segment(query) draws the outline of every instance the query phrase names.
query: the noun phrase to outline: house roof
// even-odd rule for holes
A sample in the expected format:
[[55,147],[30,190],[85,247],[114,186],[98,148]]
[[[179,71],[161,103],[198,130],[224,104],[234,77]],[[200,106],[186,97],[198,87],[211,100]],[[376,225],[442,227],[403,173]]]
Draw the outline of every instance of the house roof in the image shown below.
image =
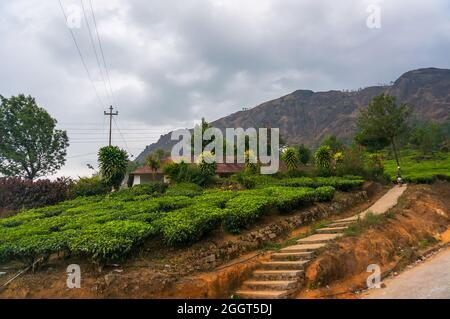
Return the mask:
[[131,173],[131,175],[137,175],[154,174],[162,174],[163,172],[162,168],[158,168],[155,173],[149,166],[145,165],[145,166],[137,168],[136,170]]
[[[215,171],[217,174],[232,173],[238,173],[243,171],[244,169],[244,164],[234,163],[218,163]],[[137,168],[136,170],[131,173],[131,175],[136,175],[155,174],[163,174],[163,167],[164,165],[162,163],[161,167],[156,170],[156,172],[152,170],[149,166],[146,165],[142,167]]]
[[218,163],[216,169],[216,173],[238,173],[243,171],[244,169],[244,164],[236,163]]

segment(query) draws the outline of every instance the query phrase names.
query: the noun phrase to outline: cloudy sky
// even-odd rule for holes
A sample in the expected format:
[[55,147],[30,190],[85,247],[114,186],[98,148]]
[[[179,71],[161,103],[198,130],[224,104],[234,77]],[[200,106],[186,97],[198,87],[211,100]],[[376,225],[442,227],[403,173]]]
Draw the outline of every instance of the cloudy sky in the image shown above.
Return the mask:
[[[30,94],[58,120],[58,126],[68,131],[71,144],[66,165],[58,174],[74,176],[90,174],[85,164],[96,165],[96,150],[107,142],[107,121],[102,112],[112,103],[120,113],[114,124],[113,142],[136,156],[145,146],[157,140],[160,135],[176,128],[192,127],[203,115],[209,121],[231,113],[289,93],[297,89],[324,91],[332,89],[353,89],[392,81],[408,70],[423,67],[450,68],[450,2],[446,0],[323,1],[313,0],[170,0],[160,1],[138,0],[91,0],[112,88],[111,92],[101,57],[89,0],[83,0],[88,25],[84,16],[80,0],[61,0],[68,22],[64,17],[58,0],[16,0],[0,2],[0,94],[6,96],[22,93]],[[381,28],[368,28],[367,22],[373,3],[381,9]],[[70,34],[68,24],[73,32],[92,80],[87,75]],[[89,35],[88,23],[91,29],[94,48]]]

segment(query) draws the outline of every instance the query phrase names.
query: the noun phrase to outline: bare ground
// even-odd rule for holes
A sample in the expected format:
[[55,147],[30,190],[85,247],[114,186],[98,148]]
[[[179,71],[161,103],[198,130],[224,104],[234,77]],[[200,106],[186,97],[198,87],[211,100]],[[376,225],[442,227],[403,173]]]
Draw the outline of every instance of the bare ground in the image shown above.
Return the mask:
[[399,204],[391,210],[392,214],[382,222],[365,231],[357,237],[345,237],[334,244],[311,263],[306,272],[307,288],[298,294],[296,298],[358,298],[358,292],[366,288],[366,280],[369,275],[366,271],[368,264],[379,264],[384,276],[394,272],[399,272],[411,263],[422,257],[429,250],[444,244],[449,241],[450,211],[450,183],[437,183],[432,185],[410,185],[399,201]]
[[[35,273],[27,273],[12,282],[4,289],[0,291],[0,298],[228,298],[234,289],[248,276],[258,263],[268,257],[269,249],[257,249],[224,263],[209,271],[197,271],[190,269],[190,261],[196,258],[196,254],[212,245],[218,245],[222,242],[237,240],[237,236],[227,235],[219,231],[201,242],[181,249],[153,246],[146,247],[140,255],[120,265],[110,265],[100,269],[87,260],[73,258],[65,260],[53,259],[47,264],[43,266]],[[353,215],[367,208],[387,190],[375,184],[366,188],[370,199],[339,215],[340,218]],[[66,284],[66,267],[70,264],[79,264],[82,272],[81,289],[67,289]],[[0,277],[0,285],[25,266],[19,264],[0,265],[0,271],[7,271],[6,275]],[[274,244],[280,244],[309,230],[310,226],[304,226],[273,240]],[[261,227],[273,223],[282,223],[285,217],[276,215],[266,217],[256,227]],[[352,196],[352,194],[346,193],[337,196]]]

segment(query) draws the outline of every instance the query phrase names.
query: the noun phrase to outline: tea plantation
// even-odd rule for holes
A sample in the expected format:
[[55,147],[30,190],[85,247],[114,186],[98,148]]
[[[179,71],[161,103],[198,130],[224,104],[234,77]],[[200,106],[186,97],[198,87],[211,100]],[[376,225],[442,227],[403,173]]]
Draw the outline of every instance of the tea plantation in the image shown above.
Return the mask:
[[30,264],[40,258],[46,258],[52,254],[57,253],[89,257],[98,262],[104,262],[123,259],[146,240],[159,240],[168,245],[179,245],[195,242],[214,229],[221,227],[232,233],[237,233],[253,224],[263,215],[270,211],[275,211],[281,214],[288,213],[310,202],[331,200],[335,189],[348,190],[363,183],[361,179],[355,177],[341,178],[331,178],[317,178],[267,179],[263,187],[239,191],[226,191],[218,189],[204,190],[196,185],[181,184],[156,192],[151,186],[141,185],[105,196],[82,197],[52,206],[24,211],[10,218],[0,219],[0,262],[11,260],[21,260]]
[[[402,177],[406,182],[421,183],[431,183],[437,179],[450,180],[450,153],[437,153],[432,155],[426,156],[423,155],[418,152],[411,150],[407,150],[403,152],[400,160]],[[385,161],[385,171],[390,177],[392,181],[396,181],[397,167],[395,160],[391,159]]]

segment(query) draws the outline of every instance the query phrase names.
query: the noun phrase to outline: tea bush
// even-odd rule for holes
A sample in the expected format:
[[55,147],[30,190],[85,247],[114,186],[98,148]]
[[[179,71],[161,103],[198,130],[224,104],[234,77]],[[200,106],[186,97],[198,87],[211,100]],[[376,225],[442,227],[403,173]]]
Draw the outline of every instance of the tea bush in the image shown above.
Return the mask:
[[192,183],[180,183],[172,185],[167,189],[166,194],[168,196],[186,196],[193,197],[199,195],[203,192],[203,188],[196,184]]
[[[144,241],[152,238],[161,240],[168,245],[177,245],[195,242],[210,232],[223,226],[225,230],[235,233],[249,227],[269,211],[286,213],[299,208],[307,202],[331,200],[335,188],[322,184],[333,184],[341,187],[360,183],[360,179],[297,179],[285,180],[274,178],[264,179],[278,185],[266,185],[266,187],[239,191],[204,190],[193,184],[180,184],[169,187],[166,193],[161,194],[159,189],[155,192],[155,185],[143,186],[136,189],[128,189],[103,196],[80,197],[47,207],[30,209],[10,218],[0,219],[0,261],[17,259],[32,263],[38,258],[42,257],[46,258],[56,252],[89,257],[100,263],[123,259]],[[314,187],[303,187],[309,185]]]

